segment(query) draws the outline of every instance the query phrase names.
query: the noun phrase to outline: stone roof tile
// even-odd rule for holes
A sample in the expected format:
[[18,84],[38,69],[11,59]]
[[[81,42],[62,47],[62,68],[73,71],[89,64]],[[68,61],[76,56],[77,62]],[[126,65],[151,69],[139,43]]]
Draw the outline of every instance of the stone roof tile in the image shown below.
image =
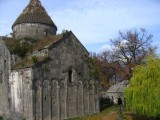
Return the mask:
[[57,29],[56,25],[54,23],[50,17],[47,13],[43,6],[42,6],[40,1],[38,0],[30,0],[29,4],[27,6],[16,20],[13,25],[12,27],[13,27],[18,24],[25,23],[40,23],[49,25],[53,26]]

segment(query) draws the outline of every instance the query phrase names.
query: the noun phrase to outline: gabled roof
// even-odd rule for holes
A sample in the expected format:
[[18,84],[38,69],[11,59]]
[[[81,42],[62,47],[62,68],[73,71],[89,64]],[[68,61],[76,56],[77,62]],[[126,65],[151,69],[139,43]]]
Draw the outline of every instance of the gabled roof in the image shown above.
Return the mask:
[[[32,44],[32,50],[29,52],[39,50],[51,47],[52,46],[59,42],[63,41],[67,38],[68,38],[72,35],[77,39],[77,43],[78,42],[83,46],[84,50],[88,53],[87,49],[86,49],[76,37],[72,32],[73,31],[66,31],[66,32],[61,34],[55,35],[53,35],[46,37],[36,40],[34,40],[34,42]],[[7,47],[11,53],[14,51],[14,48],[18,41],[19,42],[22,43],[20,42],[25,41],[26,38],[25,38],[21,40],[16,40],[13,38],[6,37],[2,37],[2,39]],[[28,41],[31,41],[29,40],[33,38],[28,38],[27,37]]]
[[[32,40],[34,41],[32,44],[32,49],[31,51],[41,50],[42,49],[47,48],[59,40],[63,38],[64,38],[63,34],[57,34],[59,35],[50,36],[36,40]],[[6,37],[2,37],[2,39],[4,42],[4,43],[7,47],[11,53],[13,52],[15,47],[17,44],[18,43],[22,43],[20,42],[25,41],[25,39],[28,39],[28,41],[31,41],[32,38],[25,38],[21,40],[16,40],[13,38]]]
[[[29,51],[26,53],[30,52],[29,53],[33,51],[36,51],[44,49],[48,49],[54,47],[60,43],[66,40],[66,39],[71,37],[72,35],[75,39],[76,38],[77,42],[79,42],[79,44],[81,44],[84,50],[85,51],[89,54],[85,47],[83,46],[73,33],[70,31],[65,31],[67,32],[58,35],[54,35],[43,38],[36,40],[31,41],[28,37],[26,41],[25,38],[21,40],[16,40],[12,38],[4,37],[2,37],[2,39],[4,42],[4,43],[11,53],[14,53],[14,48],[16,47],[17,43],[23,43],[24,41],[31,42],[32,47],[31,51]],[[12,65],[12,69],[20,69],[33,67],[35,65],[40,63],[44,63],[42,62],[50,59],[47,57],[43,57],[39,59],[39,57],[37,63],[34,63],[32,59],[28,59],[26,56],[22,61],[18,63],[13,66]]]
[[129,83],[129,81],[128,80],[124,80],[124,81],[118,83],[110,87],[107,91],[107,93],[122,93],[124,89],[125,88],[126,88]]
[[63,34],[57,34],[59,35],[50,36],[37,40],[37,42],[33,44],[33,51],[38,50],[39,50],[50,47],[51,45],[55,43],[61,39],[65,39],[64,38]]
[[54,23],[50,17],[47,13],[43,6],[42,6],[40,1],[38,0],[30,0],[29,4],[27,6],[16,20],[13,25],[12,28],[16,25],[18,24],[25,23],[39,23],[46,24],[52,26],[53,26],[57,29],[56,25]]

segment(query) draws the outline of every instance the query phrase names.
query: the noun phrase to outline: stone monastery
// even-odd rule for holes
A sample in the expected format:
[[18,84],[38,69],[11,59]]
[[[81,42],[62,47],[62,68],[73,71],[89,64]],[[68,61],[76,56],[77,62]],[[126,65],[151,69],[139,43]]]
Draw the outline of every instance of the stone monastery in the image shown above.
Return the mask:
[[61,34],[56,34],[57,28],[56,26],[41,4],[40,0],[31,0],[27,6],[13,24],[12,29],[13,30],[12,37],[0,37],[0,115],[6,120],[61,120],[81,116],[92,114],[99,112],[99,96],[98,83],[94,76],[94,67],[91,63],[89,57],[89,53],[76,37],[71,31],[66,31]]

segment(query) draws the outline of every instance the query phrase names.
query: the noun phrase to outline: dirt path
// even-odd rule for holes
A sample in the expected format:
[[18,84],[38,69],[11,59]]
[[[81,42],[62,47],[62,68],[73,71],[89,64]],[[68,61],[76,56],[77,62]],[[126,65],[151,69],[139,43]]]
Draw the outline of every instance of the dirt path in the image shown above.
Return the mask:
[[117,112],[112,112],[107,115],[103,117],[102,116],[102,120],[115,120],[117,116]]
[[[116,120],[117,116],[117,112],[112,112],[107,115],[101,118],[103,119],[100,120]],[[125,120],[133,120],[133,116],[130,115],[125,113]]]

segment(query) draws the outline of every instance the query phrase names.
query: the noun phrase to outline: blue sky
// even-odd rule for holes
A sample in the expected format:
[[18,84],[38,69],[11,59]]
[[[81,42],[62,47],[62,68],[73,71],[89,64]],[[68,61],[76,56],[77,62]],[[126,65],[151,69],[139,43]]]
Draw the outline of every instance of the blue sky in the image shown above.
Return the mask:
[[[88,50],[88,51],[97,52],[97,53],[110,48],[110,39],[117,38],[119,30],[124,31],[124,32],[128,30],[133,29],[145,28],[149,34],[153,34],[153,44],[159,45],[160,37],[160,0],[41,0],[42,5],[43,5],[50,16],[57,26],[59,34],[64,29],[68,30],[72,30],[77,37]],[[13,23],[29,2],[29,0],[0,0],[0,36],[8,34],[12,31],[11,27]]]

